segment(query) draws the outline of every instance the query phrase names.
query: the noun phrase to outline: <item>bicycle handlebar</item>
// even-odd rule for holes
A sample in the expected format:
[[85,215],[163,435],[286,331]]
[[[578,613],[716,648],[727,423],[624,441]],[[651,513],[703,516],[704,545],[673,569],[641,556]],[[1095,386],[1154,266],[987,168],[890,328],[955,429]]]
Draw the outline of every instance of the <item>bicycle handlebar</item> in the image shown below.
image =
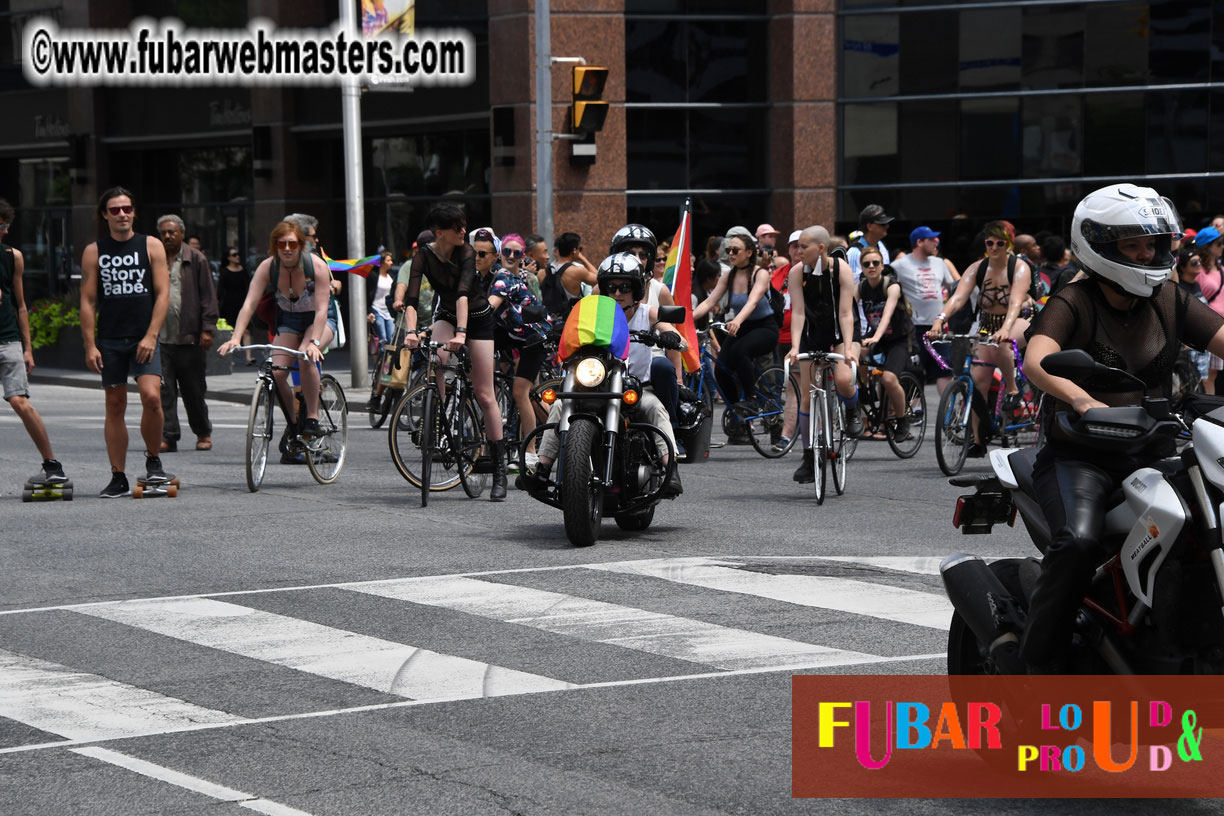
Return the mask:
[[241,350],[276,351],[284,352],[302,359],[308,358],[306,352],[300,350],[273,344],[253,344],[249,345],[239,345],[232,348],[230,353]]
[[[809,360],[818,361],[829,361],[834,362],[847,361],[847,358],[841,354],[830,352],[802,352],[795,357],[799,361],[805,361]],[[784,374],[787,379],[790,375],[790,364],[789,359],[784,361]]]

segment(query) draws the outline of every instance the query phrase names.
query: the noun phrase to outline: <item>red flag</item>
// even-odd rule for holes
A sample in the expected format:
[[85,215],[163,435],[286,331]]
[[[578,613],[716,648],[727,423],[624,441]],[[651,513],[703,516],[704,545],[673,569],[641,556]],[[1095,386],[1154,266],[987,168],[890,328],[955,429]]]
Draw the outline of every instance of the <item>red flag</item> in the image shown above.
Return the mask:
[[664,280],[670,287],[676,305],[683,306],[686,311],[685,321],[679,328],[688,345],[688,349],[681,354],[686,373],[696,371],[700,366],[700,355],[695,325],[692,314],[691,211],[686,207],[682,221],[675,235],[669,252]]

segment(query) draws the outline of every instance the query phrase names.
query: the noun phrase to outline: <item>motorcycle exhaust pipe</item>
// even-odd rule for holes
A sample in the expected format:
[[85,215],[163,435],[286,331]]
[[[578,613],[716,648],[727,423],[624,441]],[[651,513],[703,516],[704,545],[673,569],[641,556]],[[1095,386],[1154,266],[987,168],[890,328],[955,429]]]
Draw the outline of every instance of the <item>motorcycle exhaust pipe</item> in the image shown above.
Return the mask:
[[[981,644],[986,644],[988,652],[993,655],[1007,673],[1024,673],[1018,657],[1019,639],[1017,631],[1022,623],[1018,618],[1015,599],[981,557],[964,554],[947,556],[940,564],[940,573],[948,598]],[[1004,626],[1010,622],[1012,627]]]

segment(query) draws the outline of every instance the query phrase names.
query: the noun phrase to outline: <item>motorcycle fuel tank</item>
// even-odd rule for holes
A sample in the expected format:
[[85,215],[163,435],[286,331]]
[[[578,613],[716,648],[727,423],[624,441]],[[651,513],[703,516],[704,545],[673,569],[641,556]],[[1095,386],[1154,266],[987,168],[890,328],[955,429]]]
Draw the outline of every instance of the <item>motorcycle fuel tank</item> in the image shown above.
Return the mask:
[[1185,525],[1187,514],[1186,509],[1173,487],[1158,470],[1142,467],[1127,476],[1122,485],[1125,501],[1109,512],[1106,522],[1106,534],[1126,532],[1126,537],[1120,551],[1120,558],[1127,581],[1133,593],[1150,608],[1152,606],[1156,574]]

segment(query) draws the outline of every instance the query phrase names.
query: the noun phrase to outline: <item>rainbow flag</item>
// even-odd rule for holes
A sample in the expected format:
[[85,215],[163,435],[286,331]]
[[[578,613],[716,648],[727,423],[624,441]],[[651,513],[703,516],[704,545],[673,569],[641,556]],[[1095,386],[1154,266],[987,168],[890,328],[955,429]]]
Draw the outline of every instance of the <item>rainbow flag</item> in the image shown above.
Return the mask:
[[376,254],[361,259],[337,260],[329,258],[324,251],[323,258],[328,264],[330,271],[334,273],[343,272],[365,276],[380,265],[380,255]]
[[680,225],[674,237],[667,258],[667,265],[663,280],[672,293],[676,305],[686,308],[686,315],[684,323],[678,327],[687,341],[688,349],[681,353],[685,372],[695,372],[700,366],[700,356],[694,320],[692,315],[691,208],[686,201],[686,209]]
[[595,346],[609,349],[618,359],[627,359],[630,339],[628,322],[620,306],[613,298],[597,295],[589,295],[578,301],[571,310],[564,326],[560,341],[559,354],[561,359],[565,360],[583,346]]

